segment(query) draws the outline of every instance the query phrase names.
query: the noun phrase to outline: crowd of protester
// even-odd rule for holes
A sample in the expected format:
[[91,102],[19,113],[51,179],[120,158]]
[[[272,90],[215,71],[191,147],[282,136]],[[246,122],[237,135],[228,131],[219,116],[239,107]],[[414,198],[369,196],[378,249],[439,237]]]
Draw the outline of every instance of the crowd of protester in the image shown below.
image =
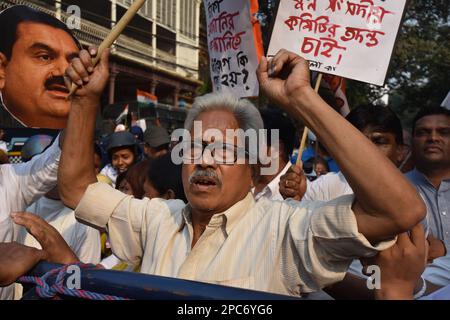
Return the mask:
[[[108,80],[109,53],[104,51],[99,65],[93,69],[92,61],[97,49],[82,50],[65,71],[66,80],[83,83],[72,102],[67,128],[55,140],[31,139],[22,164],[1,164],[0,169],[0,287],[0,299],[21,298],[22,288],[14,282],[41,261],[69,264],[78,262],[91,263],[105,268],[193,280],[313,299],[418,299],[449,298],[450,262],[450,111],[439,106],[421,109],[416,116],[407,141],[401,121],[389,107],[358,106],[344,119],[311,88],[308,63],[296,54],[282,50],[269,61],[263,57],[257,73],[261,90],[272,104],[259,110],[250,101],[225,94],[213,93],[197,97],[187,115],[184,128],[193,137],[172,143],[169,132],[161,126],[152,126],[144,132],[135,126],[112,133],[103,145],[94,142],[95,120],[103,90]],[[230,142],[217,138],[228,130],[260,130],[266,129],[268,138],[252,145],[235,136]],[[313,130],[299,166],[294,156],[299,123]],[[381,273],[380,282],[373,290],[367,284],[372,281],[369,266],[378,266]],[[258,155],[267,155],[271,162],[250,163],[253,148]],[[203,130],[196,133],[194,121],[201,123]],[[204,137],[204,132],[213,129],[216,135]],[[4,132],[0,129],[0,153],[3,148],[2,140]],[[277,141],[272,140],[272,132],[278,133]],[[263,173],[270,167],[275,169],[269,174]],[[184,160],[177,164],[177,155]]]

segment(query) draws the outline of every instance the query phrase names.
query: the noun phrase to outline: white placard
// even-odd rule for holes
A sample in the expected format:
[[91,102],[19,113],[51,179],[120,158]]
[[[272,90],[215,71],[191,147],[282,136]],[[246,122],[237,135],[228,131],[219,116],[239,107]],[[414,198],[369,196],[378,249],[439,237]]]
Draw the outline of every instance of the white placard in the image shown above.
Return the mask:
[[208,44],[210,60],[211,76],[214,91],[227,92],[239,97],[254,97],[259,95],[259,85],[256,76],[256,70],[259,62],[256,53],[253,31],[253,26],[251,21],[249,1],[223,0],[205,0],[205,6],[207,22],[208,38]]
[[296,53],[310,61],[310,69],[378,85],[383,85],[385,80],[388,67],[405,6],[407,0],[280,0],[278,12],[272,35],[268,52],[269,57],[274,55],[283,48]]

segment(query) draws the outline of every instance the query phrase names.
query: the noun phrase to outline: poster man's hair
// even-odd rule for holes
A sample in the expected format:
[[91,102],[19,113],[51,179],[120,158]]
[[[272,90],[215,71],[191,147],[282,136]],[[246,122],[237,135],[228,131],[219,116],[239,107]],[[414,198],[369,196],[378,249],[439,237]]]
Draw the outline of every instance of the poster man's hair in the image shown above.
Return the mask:
[[71,36],[78,47],[81,49],[81,45],[72,33],[70,29],[62,22],[54,17],[48,14],[23,5],[17,5],[4,10],[5,11],[0,12],[0,30],[2,30],[2,35],[0,38],[0,52],[4,54],[9,61],[11,58],[13,47],[17,39],[17,30],[20,23],[26,22],[30,22],[44,24],[59,29],[63,30]]

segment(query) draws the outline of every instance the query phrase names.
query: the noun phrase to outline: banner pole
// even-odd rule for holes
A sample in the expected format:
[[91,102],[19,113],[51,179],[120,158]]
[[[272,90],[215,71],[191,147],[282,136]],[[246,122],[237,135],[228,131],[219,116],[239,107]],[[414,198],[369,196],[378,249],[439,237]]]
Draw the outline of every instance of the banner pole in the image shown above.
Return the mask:
[[[300,146],[296,163],[297,166],[303,167],[302,156],[302,154],[305,148],[307,136],[308,136],[309,129],[305,126],[302,137],[300,141]],[[322,80],[323,74],[321,73],[319,73],[316,81],[315,88],[315,92],[318,93],[320,88],[320,85]]]
[[[94,66],[97,65],[102,55],[104,50],[112,46],[112,45],[117,39],[131,21],[137,12],[139,11],[146,1],[147,0],[136,0],[129,8],[122,18],[120,20],[111,31],[109,35],[105,38],[98,48],[98,52],[96,56],[93,61]],[[67,99],[70,99],[77,90],[78,86],[74,83],[73,84]]]

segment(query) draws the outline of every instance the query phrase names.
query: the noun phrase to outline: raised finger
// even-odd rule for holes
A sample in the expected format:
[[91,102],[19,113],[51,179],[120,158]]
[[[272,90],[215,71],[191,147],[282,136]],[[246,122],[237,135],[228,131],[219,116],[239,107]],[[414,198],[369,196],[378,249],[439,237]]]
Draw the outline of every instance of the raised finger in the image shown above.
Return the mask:
[[293,181],[297,183],[300,183],[302,181],[302,177],[298,174],[293,172],[289,173],[287,173],[284,180],[288,180]]
[[67,89],[71,90],[73,82],[71,81],[70,77],[65,74],[63,75],[65,76],[63,76],[66,88],[69,88]]
[[43,220],[35,215],[29,213],[23,212],[12,213],[11,216],[14,222],[18,225],[25,227],[29,233],[35,237],[42,245],[46,240],[46,231],[47,223]]
[[79,74],[76,72],[72,65],[68,67],[65,73],[68,78],[71,81],[79,86],[81,86],[83,85],[83,81]]
[[96,46],[89,46],[88,51],[91,56],[92,57],[96,57],[98,53],[98,47]]
[[289,51],[282,49],[275,55],[275,57],[269,61],[269,76],[277,76],[286,64],[287,65],[288,65],[298,57],[297,55]]
[[89,74],[86,67],[83,64],[83,63],[80,58],[76,58],[72,60],[72,66],[73,68],[78,74],[85,83],[89,82]]
[[412,243],[408,233],[406,231],[405,233],[399,234],[397,237],[397,246],[403,249],[407,248],[412,245]]
[[268,80],[268,61],[266,57],[264,56],[262,56],[260,60],[259,67],[258,65],[257,72],[257,77],[259,81],[261,84]]
[[424,251],[425,249],[425,241],[426,243],[425,233],[424,229],[421,223],[420,223],[413,227],[410,233],[410,238],[412,242],[420,251]]
[[94,71],[94,67],[92,58],[88,51],[86,50],[82,50],[79,55],[79,58],[88,72],[91,73]]

